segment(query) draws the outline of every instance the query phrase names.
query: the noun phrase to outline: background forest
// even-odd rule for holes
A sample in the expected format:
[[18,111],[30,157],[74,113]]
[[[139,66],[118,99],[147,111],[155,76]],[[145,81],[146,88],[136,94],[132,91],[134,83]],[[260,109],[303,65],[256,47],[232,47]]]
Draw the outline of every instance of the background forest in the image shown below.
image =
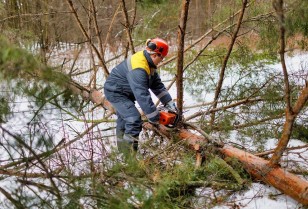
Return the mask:
[[[0,107],[0,195],[0,208],[241,208],[246,206],[233,199],[233,195],[248,191],[258,180],[236,159],[224,157],[216,144],[230,145],[268,160],[269,166],[278,167],[307,180],[308,158],[308,114],[307,110],[308,90],[307,50],[308,46],[308,2],[301,0],[217,0],[182,0],[77,0],[0,0],[0,76],[1,80]],[[171,45],[170,53],[160,67],[160,74],[176,101],[182,117],[181,128],[186,128],[210,141],[200,145],[201,149],[197,151],[190,148],[175,132],[168,136],[150,128],[145,128],[142,133],[142,145],[137,155],[124,158],[113,151],[114,141],[115,115],[105,106],[102,93],[104,81],[113,67],[130,54],[143,49],[146,39],[157,36],[166,39]],[[305,197],[293,198],[291,207],[304,208],[308,203],[308,193]],[[282,194],[271,195],[273,201]]]

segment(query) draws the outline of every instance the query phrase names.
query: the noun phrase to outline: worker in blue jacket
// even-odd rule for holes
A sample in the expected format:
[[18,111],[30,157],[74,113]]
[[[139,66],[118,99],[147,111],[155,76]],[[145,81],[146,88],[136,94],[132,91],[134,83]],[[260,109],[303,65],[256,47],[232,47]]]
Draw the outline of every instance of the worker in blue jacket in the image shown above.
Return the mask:
[[160,38],[156,38],[147,40],[145,50],[137,52],[113,68],[104,85],[104,91],[106,99],[112,104],[116,111],[117,115],[117,123],[116,130],[117,142],[119,151],[123,152],[129,148],[133,148],[133,150],[137,150],[138,146],[138,138],[142,128],[142,123],[141,116],[135,105],[136,100],[150,122],[157,125],[159,121],[159,113],[151,98],[150,90],[154,93],[159,100],[163,104],[168,108],[176,112],[177,110],[176,106],[156,71],[158,65],[168,53],[169,46],[166,41]]

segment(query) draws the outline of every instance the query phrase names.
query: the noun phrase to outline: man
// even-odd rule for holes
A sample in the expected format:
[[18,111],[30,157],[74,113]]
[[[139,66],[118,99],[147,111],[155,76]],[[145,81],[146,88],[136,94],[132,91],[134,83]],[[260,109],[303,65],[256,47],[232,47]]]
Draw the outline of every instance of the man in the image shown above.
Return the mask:
[[138,149],[138,138],[142,128],[142,123],[141,116],[135,105],[136,100],[150,122],[157,125],[159,121],[159,113],[151,98],[149,88],[166,107],[174,111],[177,111],[176,106],[161,80],[156,70],[158,65],[168,53],[169,46],[166,41],[160,38],[155,38],[147,40],[145,50],[140,51],[129,57],[114,68],[113,68],[104,85],[104,92],[107,99],[113,106],[116,110],[117,116],[117,123],[116,130],[118,149],[122,152],[129,148]]

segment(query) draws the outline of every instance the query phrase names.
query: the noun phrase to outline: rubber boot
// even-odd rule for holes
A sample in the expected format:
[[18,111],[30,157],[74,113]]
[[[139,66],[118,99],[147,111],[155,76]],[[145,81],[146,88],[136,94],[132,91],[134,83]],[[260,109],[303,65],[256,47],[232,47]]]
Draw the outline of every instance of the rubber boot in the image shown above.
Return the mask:
[[119,152],[123,153],[127,153],[133,151],[137,151],[138,149],[138,136],[133,136],[128,134],[124,134],[123,138],[117,138],[117,143]]

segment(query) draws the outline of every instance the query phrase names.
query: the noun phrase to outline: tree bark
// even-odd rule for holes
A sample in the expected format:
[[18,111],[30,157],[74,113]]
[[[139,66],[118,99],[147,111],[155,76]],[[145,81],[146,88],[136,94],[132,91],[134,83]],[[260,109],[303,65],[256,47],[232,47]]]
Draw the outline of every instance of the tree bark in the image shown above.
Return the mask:
[[269,161],[263,159],[233,147],[229,146],[225,146],[219,150],[228,157],[232,157],[238,159],[249,173],[256,178],[276,188],[285,194],[288,195],[304,205],[308,205],[308,182],[290,173],[279,167],[272,168],[268,166]]
[[177,102],[178,112],[180,119],[181,122],[182,120],[183,106],[183,76],[184,56],[184,52],[185,42],[184,44],[186,27],[187,22],[189,6],[190,0],[183,0],[182,3],[182,8],[180,18],[180,24],[178,30],[178,43],[177,64],[177,83],[176,81],[177,87]]

